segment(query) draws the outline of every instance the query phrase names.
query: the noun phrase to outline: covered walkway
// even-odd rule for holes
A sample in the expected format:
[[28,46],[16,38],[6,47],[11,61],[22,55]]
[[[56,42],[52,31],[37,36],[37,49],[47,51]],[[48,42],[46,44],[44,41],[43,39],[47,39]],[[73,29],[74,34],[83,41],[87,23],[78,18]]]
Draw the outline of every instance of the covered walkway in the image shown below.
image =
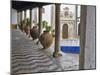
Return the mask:
[[[19,26],[20,30],[18,28],[14,29],[11,30],[12,34],[12,39],[11,45],[12,43],[11,60],[11,72],[14,74],[32,73],[47,72],[61,71],[72,70],[78,70],[91,69],[95,69],[95,32],[95,8],[96,7],[92,6],[81,5],[81,10],[80,15],[81,13],[80,22],[80,28],[79,26],[80,34],[80,53],[78,54],[65,53],[61,52],[60,45],[62,45],[62,43],[67,46],[70,42],[73,46],[73,42],[75,44],[74,40],[71,41],[73,41],[72,44],[70,40],[61,40],[60,35],[60,26],[61,28],[60,21],[60,8],[61,4],[59,3],[54,3],[55,7],[55,13],[54,17],[55,17],[54,21],[55,27],[55,34],[52,46],[49,47],[51,48],[45,49],[41,49],[43,48],[40,43],[37,46],[35,39],[34,41],[25,35],[24,31],[25,31],[24,27],[24,23],[30,27],[28,28],[32,28],[32,8],[38,7],[38,27],[39,37],[42,33],[42,28],[43,30],[42,23],[42,15],[43,9],[42,9],[44,5],[50,5],[47,3],[42,3],[36,2],[38,3],[32,2],[15,2],[15,4],[12,4],[12,8],[16,9],[17,15],[17,17],[16,18],[18,22],[17,22],[16,26]],[[26,21],[23,23],[22,17],[23,17],[22,11],[24,11],[24,20],[26,20],[26,11],[28,8],[30,11],[30,20],[29,24],[26,24]],[[21,6],[25,4],[26,4],[25,7],[23,7]],[[19,17],[18,15],[19,13],[20,15]],[[30,31],[28,34],[30,35]],[[91,15],[91,20],[90,18]],[[76,42],[78,41],[77,39]],[[13,1],[12,3],[14,3]],[[92,11],[94,12],[91,12]]]
[[54,42],[51,47],[47,49],[41,49],[43,48],[41,44],[38,44],[37,46],[36,41],[34,41],[30,38],[25,35],[26,34],[22,32],[18,29],[12,29],[11,31],[12,33],[12,37],[11,35],[12,39],[11,44],[12,44],[11,57],[11,70],[12,70],[11,72],[15,74],[16,73],[20,74],[27,73],[32,73],[47,72],[61,71],[72,70],[78,70],[79,68],[79,62],[78,64],[79,58],[79,54],[64,53],[62,52],[61,51],[59,52],[63,54],[61,55],[63,56],[54,58],[53,56],[54,46]]
[[12,30],[12,44],[11,59],[12,59],[11,63],[12,65],[10,66],[12,66],[11,70],[12,68],[12,73],[21,73],[19,74],[26,73],[30,73],[43,72],[58,71],[62,71],[62,69],[58,64],[57,66],[56,60],[55,60],[51,57],[49,56],[45,50],[41,50],[41,45],[38,45],[37,47],[36,43],[27,37],[26,37],[24,33],[23,33],[19,30]]

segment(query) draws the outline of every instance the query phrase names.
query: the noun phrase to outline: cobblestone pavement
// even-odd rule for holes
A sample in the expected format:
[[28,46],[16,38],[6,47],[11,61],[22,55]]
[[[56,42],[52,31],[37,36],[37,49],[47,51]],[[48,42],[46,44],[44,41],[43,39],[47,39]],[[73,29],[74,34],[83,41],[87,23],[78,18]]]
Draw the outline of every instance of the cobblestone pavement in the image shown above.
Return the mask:
[[28,38],[25,34],[18,30],[12,30],[11,33],[12,31],[11,40],[11,46],[12,44],[11,49],[11,73],[14,74],[23,74],[28,73],[47,72],[62,71],[62,70],[61,66],[56,63],[56,60],[49,56],[46,52],[46,50],[42,50],[42,49],[41,45],[39,45],[37,46],[33,40]]

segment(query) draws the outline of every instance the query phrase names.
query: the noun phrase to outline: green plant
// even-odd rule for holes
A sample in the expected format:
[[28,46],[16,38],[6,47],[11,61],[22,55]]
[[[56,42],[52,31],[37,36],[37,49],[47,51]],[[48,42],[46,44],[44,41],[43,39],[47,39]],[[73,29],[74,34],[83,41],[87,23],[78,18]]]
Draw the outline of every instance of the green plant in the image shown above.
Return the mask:
[[45,28],[48,26],[48,22],[44,20],[43,22],[42,20],[42,27]]
[[46,31],[49,31],[47,32],[51,31],[51,26],[46,26]]
[[51,31],[51,26],[47,24],[49,23],[45,20],[43,21],[42,22],[42,27],[46,29],[45,31],[49,31],[47,32]]
[[30,19],[28,17],[26,20],[26,25],[30,25],[31,23]]

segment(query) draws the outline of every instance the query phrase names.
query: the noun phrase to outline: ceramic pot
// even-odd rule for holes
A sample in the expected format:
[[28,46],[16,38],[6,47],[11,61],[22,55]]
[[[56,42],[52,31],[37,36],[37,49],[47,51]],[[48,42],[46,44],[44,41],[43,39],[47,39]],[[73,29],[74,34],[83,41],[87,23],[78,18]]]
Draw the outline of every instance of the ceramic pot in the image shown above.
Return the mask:
[[30,32],[30,27],[29,26],[25,26],[24,29],[24,30],[27,36]]
[[20,29],[23,33],[24,29],[23,24],[20,24]]
[[18,25],[20,30],[22,30],[21,25],[20,23],[19,25]]
[[43,47],[45,49],[50,47],[53,41],[53,37],[48,31],[44,31],[43,35],[42,33],[41,36],[40,35],[39,40]]
[[34,40],[38,38],[39,36],[39,32],[37,26],[35,26],[30,30],[30,34],[33,39]]

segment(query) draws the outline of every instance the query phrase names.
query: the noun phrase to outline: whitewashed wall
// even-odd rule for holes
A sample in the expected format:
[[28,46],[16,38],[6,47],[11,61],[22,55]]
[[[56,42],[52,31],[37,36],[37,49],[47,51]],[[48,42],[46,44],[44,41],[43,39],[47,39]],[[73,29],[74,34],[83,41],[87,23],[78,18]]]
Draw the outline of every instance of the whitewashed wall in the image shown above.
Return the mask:
[[12,8],[11,11],[11,24],[17,24],[17,10],[16,10]]
[[87,6],[87,17],[86,30],[86,41],[85,54],[85,69],[94,69],[95,67],[95,63],[96,65],[95,60],[96,60],[95,55],[96,51],[95,53],[95,41],[96,37],[95,34],[96,34],[95,30],[96,24],[95,26],[96,22],[95,24],[96,20],[95,21],[96,18],[95,13],[96,15],[95,8],[94,6]]

